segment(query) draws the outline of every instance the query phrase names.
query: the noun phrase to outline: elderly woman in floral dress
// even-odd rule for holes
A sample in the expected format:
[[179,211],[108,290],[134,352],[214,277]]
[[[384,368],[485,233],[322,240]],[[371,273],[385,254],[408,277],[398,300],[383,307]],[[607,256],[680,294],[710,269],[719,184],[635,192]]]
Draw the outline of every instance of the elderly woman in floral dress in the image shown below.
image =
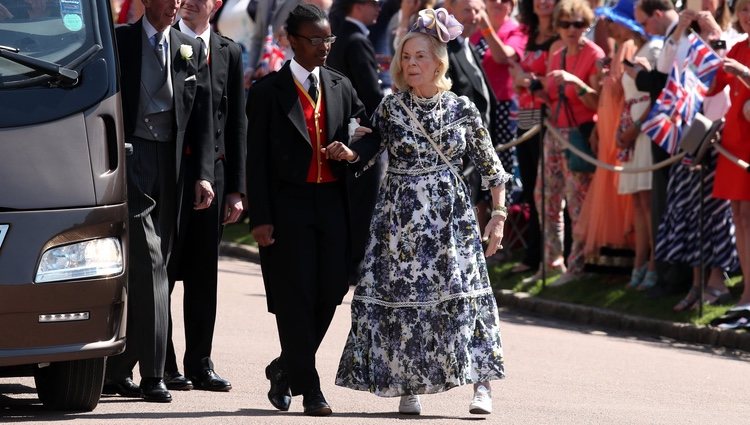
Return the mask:
[[[444,78],[448,64],[446,43],[461,33],[462,26],[443,9],[422,11],[414,29],[400,41],[391,69],[399,92],[385,98],[374,114],[373,125],[381,134],[381,150],[388,149],[389,167],[380,191],[370,230],[371,237],[352,303],[352,326],[340,361],[336,384],[386,397],[400,396],[399,413],[420,414],[421,406],[418,395],[442,392],[461,385],[474,384],[474,397],[470,405],[470,413],[490,413],[492,409],[489,381],[505,377],[497,308],[488,276],[485,257],[494,254],[500,246],[506,215],[504,185],[511,177],[502,168],[477,109],[467,98],[449,92],[450,81]],[[483,235],[488,244],[485,251],[467,189],[457,172],[466,153],[483,176],[483,186],[491,192],[494,209]],[[329,146],[328,154],[339,160],[365,161],[343,145]]]

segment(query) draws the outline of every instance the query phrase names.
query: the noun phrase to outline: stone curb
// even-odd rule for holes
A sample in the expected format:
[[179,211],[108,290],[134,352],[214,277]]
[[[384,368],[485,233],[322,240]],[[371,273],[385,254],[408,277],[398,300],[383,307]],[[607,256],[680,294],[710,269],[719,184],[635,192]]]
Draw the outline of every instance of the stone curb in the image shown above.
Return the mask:
[[[625,332],[646,334],[657,337],[663,337],[682,342],[724,347],[730,349],[739,349],[750,353],[750,332],[739,332],[731,330],[722,330],[717,328],[638,317],[600,308],[538,298],[524,292],[514,292],[510,290],[496,290],[495,295],[499,306],[530,312],[545,316],[587,325],[595,325]],[[220,255],[241,259],[256,263],[260,262],[258,247],[228,242],[220,242]]]
[[750,352],[750,333],[731,330],[724,330],[707,326],[703,326],[652,319],[629,315],[605,309],[537,298],[525,292],[514,292],[510,290],[499,290],[494,293],[500,306],[527,311],[541,315],[588,325],[595,325],[626,332],[647,334],[657,337],[663,337],[682,342],[724,347],[730,349],[738,349]]

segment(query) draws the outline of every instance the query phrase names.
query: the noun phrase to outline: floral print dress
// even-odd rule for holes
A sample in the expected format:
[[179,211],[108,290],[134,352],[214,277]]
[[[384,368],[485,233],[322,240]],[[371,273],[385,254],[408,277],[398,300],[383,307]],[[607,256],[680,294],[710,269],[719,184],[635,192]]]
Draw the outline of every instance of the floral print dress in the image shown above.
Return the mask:
[[496,302],[491,288],[475,215],[465,186],[448,167],[397,100],[401,99],[416,115],[425,129],[456,169],[461,169],[461,158],[467,153],[481,174],[483,189],[507,183],[511,176],[505,172],[493,149],[487,130],[483,127],[478,110],[466,97],[458,97],[450,92],[440,92],[432,98],[421,99],[406,91],[385,97],[375,113],[372,121],[382,136],[381,150],[388,149],[389,165],[379,193],[370,229],[370,238],[351,306],[352,325],[340,362],[336,380],[337,385],[385,396],[437,393],[465,384],[504,378],[503,355]]

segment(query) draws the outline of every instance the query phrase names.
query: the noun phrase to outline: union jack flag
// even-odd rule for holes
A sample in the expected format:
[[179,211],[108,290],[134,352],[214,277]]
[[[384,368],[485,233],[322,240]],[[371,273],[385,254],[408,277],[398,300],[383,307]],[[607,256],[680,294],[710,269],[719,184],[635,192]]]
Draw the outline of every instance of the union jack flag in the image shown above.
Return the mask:
[[681,70],[677,63],[674,63],[666,85],[642,126],[642,130],[659,146],[671,155],[676,153],[681,139],[683,128],[691,124],[695,115],[699,112],[706,94],[722,62],[721,58],[713,52],[697,34],[691,33],[687,36],[690,45]]
[[678,66],[673,66],[665,87],[656,102],[642,126],[642,131],[651,138],[653,142],[670,154],[674,154],[677,150],[682,132],[685,111],[692,98],[683,85],[678,70]]
[[709,88],[717,71],[722,64],[722,60],[696,33],[692,32],[687,36],[690,43],[686,58],[686,69],[691,69],[702,84],[703,94]]

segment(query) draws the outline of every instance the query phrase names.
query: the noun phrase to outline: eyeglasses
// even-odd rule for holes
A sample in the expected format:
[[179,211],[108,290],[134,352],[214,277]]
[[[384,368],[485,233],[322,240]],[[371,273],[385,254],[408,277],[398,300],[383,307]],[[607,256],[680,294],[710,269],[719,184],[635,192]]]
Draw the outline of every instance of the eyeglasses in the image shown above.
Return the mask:
[[567,29],[571,27],[571,26],[577,29],[582,29],[587,27],[586,23],[582,21],[564,21],[560,20],[562,21],[558,21],[558,26],[563,29]]
[[303,38],[309,41],[312,46],[318,46],[325,43],[329,45],[335,43],[337,36],[329,36],[324,38],[318,37],[312,37],[312,38],[297,34],[289,34],[298,37]]

